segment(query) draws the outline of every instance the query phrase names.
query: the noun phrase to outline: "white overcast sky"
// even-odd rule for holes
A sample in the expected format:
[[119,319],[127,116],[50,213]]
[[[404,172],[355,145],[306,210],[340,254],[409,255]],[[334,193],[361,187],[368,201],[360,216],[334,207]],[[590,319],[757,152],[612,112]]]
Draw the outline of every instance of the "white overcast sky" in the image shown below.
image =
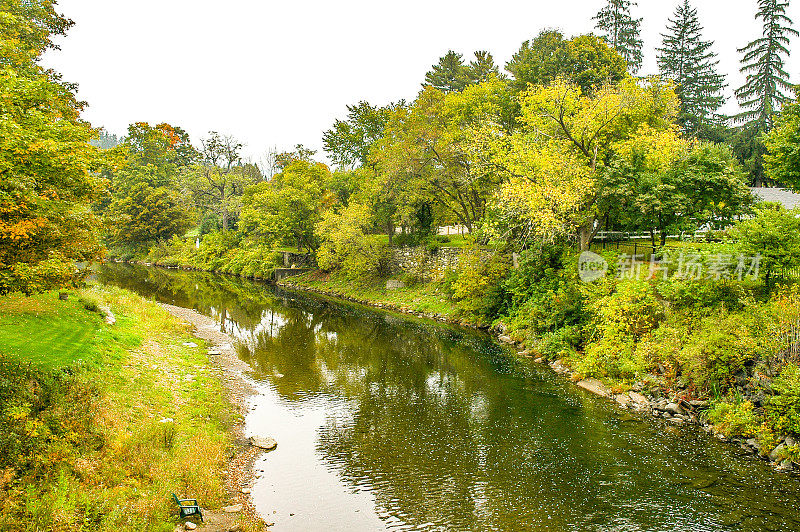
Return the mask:
[[[246,145],[246,155],[256,160],[269,148],[288,149],[299,143],[321,151],[321,133],[346,113],[346,105],[362,100],[381,105],[401,99],[413,100],[427,71],[449,48],[469,56],[477,49],[489,50],[502,67],[525,40],[534,37],[544,28],[558,28],[568,35],[592,32],[594,15],[605,0],[493,0],[408,0],[397,2],[354,0],[211,1],[201,0],[138,0],[134,3],[105,0],[59,0],[58,9],[77,23],[61,42],[62,50],[47,54],[46,63],[80,86],[79,96],[90,104],[84,116],[97,126],[121,135],[132,121],[167,122],[187,129],[195,143],[211,130],[235,136]],[[708,39],[715,40],[721,71],[728,75],[728,95],[741,84],[738,49],[760,34],[760,23],[754,19],[757,0],[695,0]],[[640,0],[633,14],[643,18],[642,35],[645,46],[645,65],[641,73],[656,73],[655,49],[679,0]],[[800,48],[787,64],[793,82],[800,82]],[[800,29],[800,0],[791,5],[789,13]],[[735,103],[729,102],[726,110],[735,111]]]

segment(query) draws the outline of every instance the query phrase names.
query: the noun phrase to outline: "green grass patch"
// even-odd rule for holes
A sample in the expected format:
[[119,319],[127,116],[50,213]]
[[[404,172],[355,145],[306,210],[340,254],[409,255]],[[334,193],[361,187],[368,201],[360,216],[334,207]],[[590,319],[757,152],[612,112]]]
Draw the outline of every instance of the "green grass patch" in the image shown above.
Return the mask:
[[47,368],[58,368],[81,363],[93,364],[97,362],[100,353],[98,342],[101,338],[103,319],[100,314],[87,308],[92,302],[74,296],[65,301],[59,301],[56,291],[29,297],[14,295],[0,299],[0,353]]

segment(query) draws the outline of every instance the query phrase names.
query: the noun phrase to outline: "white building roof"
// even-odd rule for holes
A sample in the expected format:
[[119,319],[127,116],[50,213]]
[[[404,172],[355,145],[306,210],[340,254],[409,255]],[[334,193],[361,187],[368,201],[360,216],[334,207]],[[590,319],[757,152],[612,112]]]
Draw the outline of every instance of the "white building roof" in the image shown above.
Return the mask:
[[781,203],[786,209],[792,209],[796,207],[800,207],[800,194],[781,188],[761,187],[757,187],[755,188],[751,188],[751,191],[756,198],[766,202]]

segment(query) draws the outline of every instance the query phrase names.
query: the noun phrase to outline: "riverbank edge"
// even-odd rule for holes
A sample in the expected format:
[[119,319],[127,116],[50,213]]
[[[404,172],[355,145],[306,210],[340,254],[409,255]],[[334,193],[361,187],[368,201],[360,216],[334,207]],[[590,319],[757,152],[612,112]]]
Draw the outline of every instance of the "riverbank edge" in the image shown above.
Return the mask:
[[755,438],[728,438],[703,419],[702,412],[710,407],[709,401],[695,400],[685,401],[673,395],[666,389],[661,389],[661,397],[646,396],[641,388],[619,393],[615,392],[610,386],[595,378],[582,378],[562,361],[548,361],[541,357],[536,357],[524,342],[516,341],[507,335],[504,327],[481,328],[447,316],[415,311],[406,307],[385,302],[355,297],[337,290],[292,283],[291,277],[274,284],[283,288],[313,293],[362,305],[441,322],[490,332],[500,343],[516,349],[518,357],[530,360],[537,364],[546,365],[571,383],[591,393],[607,399],[618,407],[638,414],[651,417],[676,426],[685,425],[694,425],[722,441],[738,447],[750,455],[767,462],[780,473],[800,473],[800,464],[787,459],[780,460],[779,449],[783,446],[787,447],[797,444],[789,435],[781,439],[776,447],[769,452],[763,452]]
[[193,336],[207,343],[209,364],[219,369],[222,384],[226,391],[228,401],[240,414],[236,422],[230,428],[234,451],[228,462],[228,469],[225,481],[230,500],[229,507],[234,508],[240,504],[242,515],[248,525],[258,528],[274,526],[258,514],[251,492],[255,477],[255,463],[266,451],[252,445],[245,435],[246,417],[248,413],[248,399],[257,393],[252,384],[244,375],[250,367],[238,358],[235,351],[235,338],[219,330],[219,325],[215,320],[192,309],[161,303],[156,303],[162,308],[178,319],[191,325]]

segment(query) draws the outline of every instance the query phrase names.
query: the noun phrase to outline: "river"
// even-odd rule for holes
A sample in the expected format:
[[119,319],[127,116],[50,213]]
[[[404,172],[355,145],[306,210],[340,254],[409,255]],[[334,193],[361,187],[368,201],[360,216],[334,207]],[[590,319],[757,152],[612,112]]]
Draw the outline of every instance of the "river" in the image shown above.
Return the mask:
[[257,478],[252,492],[258,511],[280,531],[488,530],[625,531],[800,530],[800,479],[773,472],[768,465],[692,427],[679,428],[631,414],[572,385],[543,366],[524,361],[483,334],[233,278],[209,274],[109,264],[99,269],[99,280],[166,303],[193,308],[220,321],[220,327],[240,340],[239,357],[249,364],[257,391],[246,420],[248,433],[273,436],[280,445],[256,464]]

